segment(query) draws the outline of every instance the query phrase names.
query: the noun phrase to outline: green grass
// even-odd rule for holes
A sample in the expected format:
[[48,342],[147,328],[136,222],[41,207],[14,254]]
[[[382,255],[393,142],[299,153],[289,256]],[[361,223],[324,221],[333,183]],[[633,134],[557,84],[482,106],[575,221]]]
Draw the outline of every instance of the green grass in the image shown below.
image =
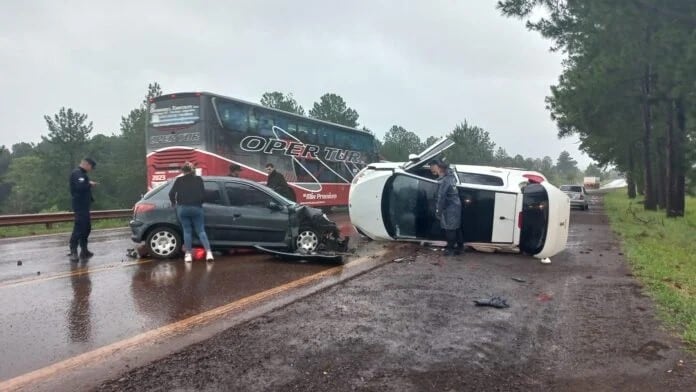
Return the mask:
[[674,328],[692,348],[696,347],[696,198],[687,196],[686,218],[666,218],[663,212],[650,212],[644,211],[641,204],[626,197],[625,192],[615,192],[607,195],[605,199],[605,206],[613,229],[622,239],[626,256],[633,267],[634,273],[646,286],[650,294],[657,302],[660,315],[670,327]]
[[[53,224],[51,228],[47,228],[45,224],[20,226],[4,227],[0,228],[0,238],[10,238],[37,235],[61,233],[72,232],[73,222],[66,222]],[[118,228],[122,227],[124,228],[128,227],[129,219],[119,218],[117,219],[112,219],[94,220],[92,223],[93,230],[103,229]]]

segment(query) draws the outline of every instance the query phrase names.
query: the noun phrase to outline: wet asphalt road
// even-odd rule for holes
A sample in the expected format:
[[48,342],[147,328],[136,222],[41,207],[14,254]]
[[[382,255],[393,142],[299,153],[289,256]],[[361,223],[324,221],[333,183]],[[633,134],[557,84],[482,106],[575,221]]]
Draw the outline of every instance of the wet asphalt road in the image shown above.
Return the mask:
[[[457,258],[444,258],[431,249],[414,245],[400,250],[410,257],[393,262],[237,326],[145,366],[132,369],[93,389],[100,391],[401,391],[696,391],[696,358],[655,318],[656,308],[626,264],[618,240],[613,234],[597,198],[593,197],[591,210],[572,212],[568,248],[547,265],[520,255],[469,253]],[[509,309],[475,308],[473,300],[498,295],[508,299]]]
[[[231,255],[218,255],[215,263],[195,262],[188,268],[181,260],[159,261],[148,259],[135,260],[126,257],[126,249],[133,247],[127,229],[94,232],[89,245],[96,256],[86,264],[70,264],[67,258],[67,235],[60,235],[0,241],[0,253],[4,256],[0,264],[0,356],[0,382],[74,356],[186,318],[231,302],[336,266],[331,264],[295,263],[274,259],[270,256],[243,250]],[[346,212],[330,216],[340,225],[343,235],[354,235]]]

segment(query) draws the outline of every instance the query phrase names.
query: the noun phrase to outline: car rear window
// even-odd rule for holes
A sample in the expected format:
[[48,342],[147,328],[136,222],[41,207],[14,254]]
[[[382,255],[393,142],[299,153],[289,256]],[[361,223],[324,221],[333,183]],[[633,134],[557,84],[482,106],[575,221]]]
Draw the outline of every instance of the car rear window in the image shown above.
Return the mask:
[[565,185],[560,187],[561,191],[572,192],[582,193],[582,187],[578,186],[571,186]]
[[503,186],[504,182],[502,178],[495,176],[475,173],[457,172],[460,183],[469,184],[483,185],[490,186]]

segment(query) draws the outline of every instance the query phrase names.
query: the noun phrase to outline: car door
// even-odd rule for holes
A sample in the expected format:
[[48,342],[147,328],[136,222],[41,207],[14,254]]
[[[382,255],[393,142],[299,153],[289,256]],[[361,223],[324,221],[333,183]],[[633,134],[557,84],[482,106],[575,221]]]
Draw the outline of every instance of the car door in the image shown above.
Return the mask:
[[205,192],[203,205],[206,233],[211,242],[216,242],[222,240],[223,233],[228,220],[227,215],[229,212],[229,208],[223,196],[220,184],[215,181],[206,180],[204,183]]
[[491,242],[496,243],[514,243],[514,233],[516,220],[517,204],[517,194],[513,193],[499,192],[495,192],[494,201],[493,224],[492,231]]
[[252,245],[256,244],[279,245],[284,243],[289,229],[289,215],[287,207],[283,205],[281,201],[277,200],[272,196],[261,189],[245,183],[229,181],[224,184],[225,190],[229,204],[229,214],[233,218],[227,222],[224,234],[224,240],[240,244]]
[[438,141],[419,154],[415,156],[409,158],[409,162],[407,162],[401,167],[405,171],[409,171],[427,164],[432,160],[456,143],[448,138],[443,138]]

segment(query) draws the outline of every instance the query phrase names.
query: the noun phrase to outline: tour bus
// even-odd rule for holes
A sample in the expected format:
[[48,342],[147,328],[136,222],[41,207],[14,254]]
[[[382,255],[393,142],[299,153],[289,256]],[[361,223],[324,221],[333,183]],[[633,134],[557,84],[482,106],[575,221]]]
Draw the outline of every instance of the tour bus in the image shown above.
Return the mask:
[[293,190],[299,203],[321,207],[346,206],[352,178],[366,165],[378,160],[377,144],[373,135],[365,131],[265,107],[260,105],[205,92],[169,94],[152,99],[149,103],[146,135],[148,188],[150,189],[179,175],[182,164],[187,161],[193,162],[199,175],[227,175],[231,164],[238,164],[241,168],[240,177],[263,183],[267,180],[266,164],[270,163],[285,177]]

